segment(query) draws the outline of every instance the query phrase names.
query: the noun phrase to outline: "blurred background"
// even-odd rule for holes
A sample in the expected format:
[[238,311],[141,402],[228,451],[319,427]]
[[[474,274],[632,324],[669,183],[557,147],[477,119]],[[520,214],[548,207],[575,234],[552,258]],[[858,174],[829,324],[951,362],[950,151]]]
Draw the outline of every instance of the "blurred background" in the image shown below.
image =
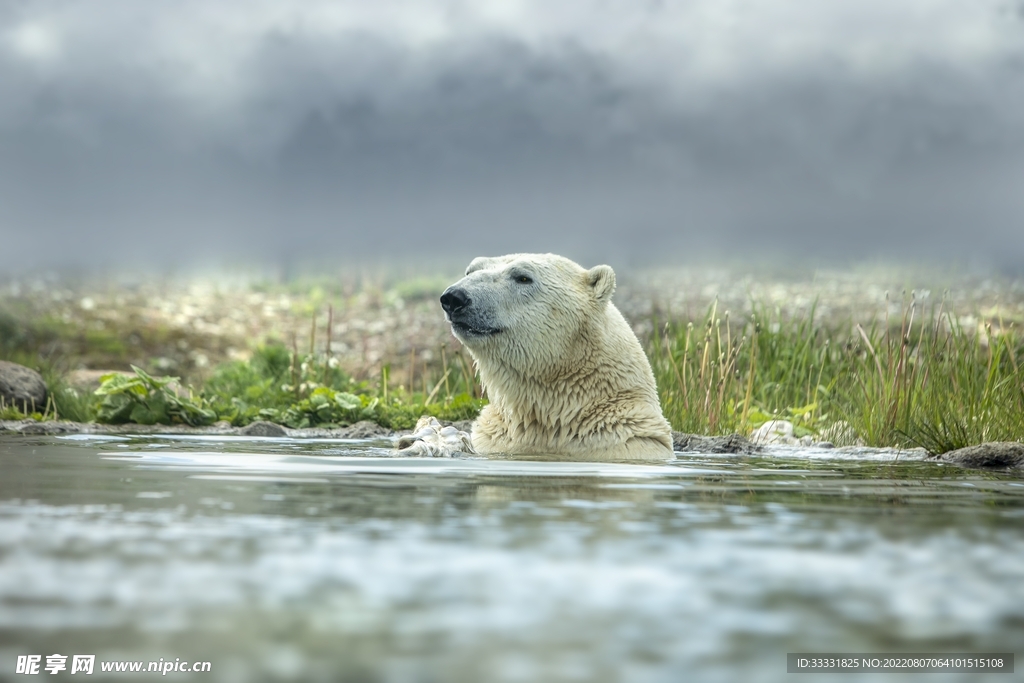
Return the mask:
[[57,269],[96,273],[258,266],[289,277],[307,268],[360,264],[462,265],[472,255],[549,250],[583,261],[635,267],[737,257],[793,264],[875,259],[922,260],[1019,273],[1024,255],[1024,5],[1018,0],[820,3],[811,0],[647,2],[496,0],[379,1],[157,0],[21,1],[0,2],[0,269],[8,274]]

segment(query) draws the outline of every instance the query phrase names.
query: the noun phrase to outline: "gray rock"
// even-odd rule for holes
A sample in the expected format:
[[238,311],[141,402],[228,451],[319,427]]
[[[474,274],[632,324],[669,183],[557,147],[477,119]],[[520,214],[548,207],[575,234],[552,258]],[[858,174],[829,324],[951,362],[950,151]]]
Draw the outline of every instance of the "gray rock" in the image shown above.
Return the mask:
[[16,421],[0,421],[0,433],[5,432],[27,435],[56,435],[81,433],[88,430],[91,425],[66,421],[48,421],[40,422],[30,419]]
[[22,422],[18,433],[25,435],[57,435],[82,433],[82,425],[78,423],[62,421],[37,422],[33,420],[27,420]]
[[794,426],[792,422],[786,420],[774,419],[765,423],[753,431],[750,435],[750,439],[753,443],[761,445],[776,444],[796,445],[800,442],[794,435]]
[[0,361],[0,399],[8,406],[13,405],[24,413],[39,412],[45,412],[47,404],[47,388],[43,379],[39,373],[24,366],[8,361]]
[[340,438],[359,439],[390,435],[392,431],[371,421],[361,421],[354,424],[341,432],[345,435]]
[[247,436],[270,437],[284,437],[289,435],[284,427],[271,422],[261,421],[256,421],[239,430],[239,434]]
[[1016,442],[990,442],[955,450],[935,456],[938,460],[958,465],[963,467],[985,469],[1001,469],[1024,468],[1024,443]]
[[713,437],[688,434],[673,431],[673,451],[719,454],[756,454],[761,452],[761,448],[739,434]]

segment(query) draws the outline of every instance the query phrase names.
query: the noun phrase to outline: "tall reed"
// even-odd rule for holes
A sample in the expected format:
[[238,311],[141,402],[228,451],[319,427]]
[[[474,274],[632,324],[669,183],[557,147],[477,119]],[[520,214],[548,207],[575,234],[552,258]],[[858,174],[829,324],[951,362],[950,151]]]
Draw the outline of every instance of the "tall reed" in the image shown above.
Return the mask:
[[1014,327],[997,320],[969,330],[940,305],[924,316],[912,295],[897,321],[883,315],[881,324],[820,324],[813,307],[807,316],[789,318],[758,304],[749,318],[735,323],[727,312],[719,316],[717,302],[710,306],[703,320],[657,324],[648,349],[666,416],[675,429],[699,434],[746,433],[772,418],[792,420],[797,433],[851,439],[878,446],[922,446],[935,453],[982,441],[1024,439],[1024,377],[1021,373],[1022,341]]

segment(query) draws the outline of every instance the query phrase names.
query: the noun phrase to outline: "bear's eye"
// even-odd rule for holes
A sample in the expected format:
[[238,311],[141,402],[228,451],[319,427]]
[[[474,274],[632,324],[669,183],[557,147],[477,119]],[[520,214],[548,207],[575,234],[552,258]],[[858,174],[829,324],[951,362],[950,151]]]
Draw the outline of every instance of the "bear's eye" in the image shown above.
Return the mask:
[[529,276],[522,274],[514,276],[514,280],[518,283],[523,284],[530,284],[534,282]]

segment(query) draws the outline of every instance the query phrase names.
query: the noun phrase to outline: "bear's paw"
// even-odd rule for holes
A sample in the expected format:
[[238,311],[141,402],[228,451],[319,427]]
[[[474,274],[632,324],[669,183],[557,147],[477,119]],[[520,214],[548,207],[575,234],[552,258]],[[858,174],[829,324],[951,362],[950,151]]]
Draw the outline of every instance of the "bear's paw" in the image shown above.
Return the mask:
[[399,437],[396,442],[396,448],[399,456],[414,457],[452,457],[459,453],[471,454],[475,453],[472,446],[469,434],[450,426],[442,426],[436,418],[428,416],[423,416],[418,421],[414,429],[413,433]]

